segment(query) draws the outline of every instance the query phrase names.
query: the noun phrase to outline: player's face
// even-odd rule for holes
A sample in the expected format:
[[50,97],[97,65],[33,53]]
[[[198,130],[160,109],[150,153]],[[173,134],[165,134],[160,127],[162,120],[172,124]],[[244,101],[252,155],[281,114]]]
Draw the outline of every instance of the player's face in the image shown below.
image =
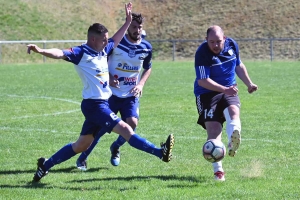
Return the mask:
[[224,34],[220,31],[216,31],[218,32],[213,32],[209,33],[208,37],[206,39],[208,43],[209,48],[214,54],[218,54],[223,50],[224,46],[225,38]]
[[97,50],[98,51],[102,51],[104,48],[108,43],[108,33],[104,33],[106,34],[97,35],[95,38],[95,42]]
[[130,26],[129,27],[127,31],[130,41],[131,39],[134,42],[136,42],[141,39],[141,34],[143,29],[143,25],[138,23],[139,22],[133,21],[132,21]]
[[92,34],[89,39],[88,44],[90,47],[99,52],[103,50],[104,48],[108,43],[108,33],[104,33],[106,34]]

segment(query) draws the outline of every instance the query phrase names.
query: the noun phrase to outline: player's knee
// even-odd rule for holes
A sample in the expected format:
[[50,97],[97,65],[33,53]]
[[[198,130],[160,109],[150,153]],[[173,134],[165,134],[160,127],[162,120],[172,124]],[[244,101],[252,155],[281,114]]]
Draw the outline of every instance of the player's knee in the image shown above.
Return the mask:
[[83,152],[87,150],[91,144],[93,140],[94,139],[92,135],[83,135],[85,136],[80,136],[78,140],[72,144],[73,151],[76,153],[78,153]]
[[138,119],[133,117],[128,118],[126,119],[126,123],[130,125],[133,130],[135,129],[138,123]]

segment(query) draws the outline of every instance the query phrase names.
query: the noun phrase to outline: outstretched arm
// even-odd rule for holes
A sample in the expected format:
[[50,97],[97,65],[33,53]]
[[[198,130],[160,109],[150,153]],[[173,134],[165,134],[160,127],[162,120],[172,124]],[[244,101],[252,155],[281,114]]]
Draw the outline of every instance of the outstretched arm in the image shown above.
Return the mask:
[[252,82],[248,74],[246,67],[242,62],[240,65],[236,67],[235,71],[237,75],[243,82],[248,88],[248,92],[251,93],[252,93],[258,89],[258,86],[256,84],[252,83]]
[[132,19],[132,14],[131,16],[132,8],[132,3],[130,2],[127,4],[125,4],[126,20],[126,21],[120,29],[114,34],[112,38],[114,41],[114,48],[117,47],[120,42],[124,36],[127,30],[131,23]]
[[27,53],[30,54],[31,52],[32,51],[36,53],[38,53],[47,57],[55,59],[62,59],[67,58],[64,55],[62,50],[54,48],[50,49],[42,49],[36,45],[34,44],[30,44],[28,45],[27,46]]

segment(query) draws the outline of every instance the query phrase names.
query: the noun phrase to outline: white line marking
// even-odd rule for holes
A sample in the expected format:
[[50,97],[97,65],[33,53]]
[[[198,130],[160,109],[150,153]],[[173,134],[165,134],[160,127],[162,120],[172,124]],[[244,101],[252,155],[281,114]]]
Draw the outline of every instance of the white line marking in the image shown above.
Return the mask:
[[[54,130],[44,129],[32,129],[28,128],[30,129],[16,128],[6,127],[2,126],[4,127],[0,127],[0,130],[5,130],[19,132],[31,132],[29,133],[37,132],[42,133],[40,132],[56,133],[63,132],[61,131]],[[64,134],[69,134],[80,133],[78,132],[69,132],[63,131]]]
[[77,110],[72,110],[61,112],[57,112],[49,114],[35,115],[28,116],[28,115],[18,117],[14,117],[10,119],[21,119],[28,118],[39,117],[54,116],[63,114],[67,114],[77,112],[81,110],[79,109],[75,109]]
[[[71,103],[78,105],[80,105],[80,102],[75,101],[67,99],[58,98],[42,96],[41,97],[35,96],[24,96],[12,94],[8,94],[6,95],[0,95],[1,96],[6,96],[14,98],[38,99],[42,99],[53,100],[66,102]],[[39,117],[54,116],[63,114],[67,114],[77,112],[81,110],[79,109],[73,109],[75,110],[70,110],[62,112],[48,113],[40,115],[27,115],[23,116],[13,117],[10,119],[19,119],[30,118]]]
[[52,97],[40,96],[42,97],[34,96],[29,96],[13,95],[0,95],[1,96],[5,96],[19,98],[34,98],[32,99],[36,98],[52,100],[62,101],[72,103],[79,105],[80,105],[80,102],[75,101],[67,99],[57,98]]

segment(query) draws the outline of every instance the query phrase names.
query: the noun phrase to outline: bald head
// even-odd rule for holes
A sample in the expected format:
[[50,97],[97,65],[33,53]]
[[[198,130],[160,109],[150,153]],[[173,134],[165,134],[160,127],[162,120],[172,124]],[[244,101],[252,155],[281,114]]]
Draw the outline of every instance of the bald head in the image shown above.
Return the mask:
[[212,26],[207,29],[207,36],[208,38],[210,34],[214,34],[214,35],[218,34],[222,34],[224,37],[224,33],[221,27],[217,25],[214,25]]
[[212,26],[207,29],[207,35],[206,39],[208,44],[209,49],[215,54],[218,54],[223,50],[224,46],[225,38],[224,33],[221,27],[216,25]]

